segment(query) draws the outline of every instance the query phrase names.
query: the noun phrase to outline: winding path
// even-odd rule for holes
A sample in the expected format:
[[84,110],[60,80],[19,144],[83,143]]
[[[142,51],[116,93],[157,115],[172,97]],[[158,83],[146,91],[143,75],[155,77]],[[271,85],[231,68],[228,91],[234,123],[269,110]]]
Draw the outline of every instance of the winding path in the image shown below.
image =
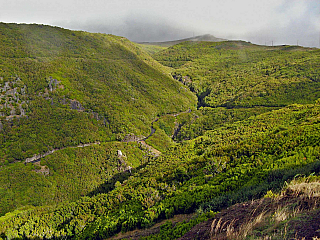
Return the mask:
[[[141,138],[134,136],[133,137],[122,141],[129,142],[137,142],[148,149],[155,157],[159,157],[162,153],[161,152],[150,145],[148,145],[145,141],[153,135],[156,131],[157,130],[153,127],[153,123],[157,122],[160,118],[160,117],[158,117],[151,122],[151,129],[150,133],[147,137]],[[190,113],[191,111],[191,109],[186,110],[188,111],[178,112],[180,113],[168,114],[162,116],[162,117],[167,116],[171,116],[176,117],[184,113]],[[175,125],[174,134],[170,137],[172,138],[178,133],[180,125],[176,122],[175,121]]]
[[[95,142],[93,143],[81,144],[77,146],[65,147],[57,149],[53,149],[41,154],[36,154],[32,157],[28,158],[26,158],[24,162],[27,163],[34,163],[47,156],[54,153],[54,152],[68,148],[81,148],[90,146],[94,145],[98,145],[101,143],[99,142]],[[125,142],[137,142],[148,149],[151,153],[152,152],[155,157],[161,156],[161,152],[153,147],[147,144],[145,141],[146,140],[152,136],[156,131],[157,130],[153,127],[153,123],[158,121],[160,117],[152,121],[151,126],[151,130],[150,134],[146,137],[139,139],[138,137],[131,139],[133,140],[128,140]],[[172,114],[167,114],[162,116],[172,116],[176,117],[183,113],[190,113],[192,109],[187,109],[189,110],[183,112]]]
[[54,149],[46,152],[42,154],[36,154],[32,157],[26,159],[25,162],[26,163],[32,163],[36,162],[42,158],[47,156],[59,150],[62,150],[68,148],[81,148],[94,145],[99,145],[100,143],[101,142],[97,142],[93,143],[81,144],[77,146],[65,147],[57,149]]

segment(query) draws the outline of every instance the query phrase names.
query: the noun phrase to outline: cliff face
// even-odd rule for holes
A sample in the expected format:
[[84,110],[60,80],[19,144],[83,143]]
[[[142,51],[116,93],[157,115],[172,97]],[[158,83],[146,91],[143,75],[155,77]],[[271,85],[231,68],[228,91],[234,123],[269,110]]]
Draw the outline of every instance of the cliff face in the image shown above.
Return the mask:
[[28,107],[28,98],[26,92],[26,86],[20,78],[18,77],[7,79],[0,77],[0,117],[6,120],[10,120],[14,118],[14,117],[19,118],[25,116],[25,112]]

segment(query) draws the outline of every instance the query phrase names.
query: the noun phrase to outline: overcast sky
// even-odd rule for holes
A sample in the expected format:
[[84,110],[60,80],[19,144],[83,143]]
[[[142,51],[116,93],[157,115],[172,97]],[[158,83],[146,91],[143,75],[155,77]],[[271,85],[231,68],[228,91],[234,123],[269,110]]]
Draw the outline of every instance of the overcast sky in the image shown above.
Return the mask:
[[246,40],[254,43],[270,45],[272,40],[275,44],[287,44],[296,45],[298,40],[299,45],[314,47],[319,47],[320,42],[320,0],[50,0],[0,0],[0,22],[32,23],[47,24],[71,29],[114,34],[126,37],[133,41],[164,41],[185,38],[195,35],[210,34],[221,38]]

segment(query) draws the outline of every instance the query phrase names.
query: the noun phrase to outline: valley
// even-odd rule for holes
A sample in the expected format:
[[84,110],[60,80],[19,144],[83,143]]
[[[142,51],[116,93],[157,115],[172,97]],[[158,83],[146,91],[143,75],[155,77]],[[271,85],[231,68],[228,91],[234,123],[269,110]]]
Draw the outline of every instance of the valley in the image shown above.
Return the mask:
[[[319,209],[318,200],[318,188],[320,169],[320,50],[295,46],[261,46],[242,41],[229,41],[208,36],[168,43],[136,44],[122,37],[68,30],[44,25],[10,24],[0,23],[0,86],[1,92],[0,123],[0,239],[195,239],[199,236],[204,239],[289,239],[296,236],[303,238],[318,237],[317,213]],[[316,223],[307,234],[300,230],[298,224],[307,225],[308,221]],[[279,212],[286,213],[286,218],[277,217]],[[304,217],[310,213],[311,220]],[[236,217],[231,216],[238,209]],[[295,207],[294,202],[302,203]]]

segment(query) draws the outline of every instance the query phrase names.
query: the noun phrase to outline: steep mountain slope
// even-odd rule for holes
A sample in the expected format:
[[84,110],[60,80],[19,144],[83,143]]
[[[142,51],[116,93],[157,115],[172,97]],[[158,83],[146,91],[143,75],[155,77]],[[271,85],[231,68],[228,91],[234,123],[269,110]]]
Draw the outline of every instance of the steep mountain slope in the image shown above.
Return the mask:
[[147,135],[151,121],[158,115],[185,110],[195,105],[195,100],[192,94],[166,74],[166,69],[152,59],[133,44],[124,38],[108,35],[77,32],[47,26],[37,25],[0,24],[0,72],[2,92],[1,94],[2,128],[0,139],[1,146],[0,153],[1,162],[21,160],[49,149],[67,146],[75,146],[81,143],[100,141],[120,140],[128,133]]
[[280,189],[284,183],[298,174],[309,174],[320,171],[320,141],[319,132],[320,104],[292,105],[285,108],[256,116],[244,121],[240,121],[212,131],[207,131],[205,135],[177,146],[164,156],[151,160],[142,168],[104,193],[90,197],[84,197],[75,202],[56,207],[49,207],[21,209],[0,218],[0,231],[3,237],[16,238],[37,236],[43,238],[70,236],[68,237],[101,239],[111,236],[120,231],[124,231],[151,226],[158,219],[169,218],[176,214],[195,212],[199,207],[204,211],[217,211],[235,203],[261,197],[271,189]]
[[189,232],[179,239],[215,239],[219,240],[226,239],[273,239],[316,239],[320,237],[319,229],[320,229],[319,213],[320,209],[319,201],[320,195],[320,180],[319,176],[307,176],[309,177],[297,178],[290,183],[278,194],[274,194],[271,190],[266,194],[264,198],[235,205],[215,215],[214,218],[207,221],[196,226]]
[[[10,51],[2,50],[3,80],[3,113],[1,137],[1,157],[5,163],[0,170],[0,197],[1,201],[0,238],[35,239],[65,238],[76,239],[104,239],[120,232],[147,228],[160,221],[190,214],[188,222],[173,223],[167,222],[160,227],[160,232],[154,236],[142,235],[147,239],[175,239],[182,236],[196,224],[211,217],[217,212],[234,204],[263,197],[267,192],[280,190],[285,182],[291,180],[298,174],[320,173],[320,121],[319,78],[319,50],[290,47],[268,48],[241,42],[185,42],[159,52],[154,55],[160,62],[172,68],[163,67],[135,45],[120,37],[75,32],[43,26],[17,25],[3,25],[10,39],[3,38]],[[19,161],[38,153],[45,153],[53,149],[60,149],[37,162],[24,165]],[[162,152],[161,156],[155,157],[146,144],[150,144]],[[155,133],[143,142],[129,142],[149,135],[150,125]],[[199,109],[195,110],[195,97],[187,88],[197,93]],[[28,35],[29,40],[16,44]],[[9,80],[13,73],[20,73]],[[181,83],[173,80],[169,73]]]
[[[81,196],[88,194],[98,186],[126,169],[121,163],[134,168],[147,161],[150,156],[148,150],[136,143],[119,143],[127,134],[149,135],[151,122],[155,117],[168,113],[180,112],[196,105],[196,99],[193,94],[169,75],[167,68],[154,61],[151,57],[125,38],[109,35],[72,31],[50,26],[0,23],[0,180],[0,215],[21,206],[54,204],[77,199]],[[53,153],[36,164],[28,163],[25,167],[24,160],[33,161],[49,153]],[[124,163],[119,162],[117,150],[121,150],[127,157]]]

